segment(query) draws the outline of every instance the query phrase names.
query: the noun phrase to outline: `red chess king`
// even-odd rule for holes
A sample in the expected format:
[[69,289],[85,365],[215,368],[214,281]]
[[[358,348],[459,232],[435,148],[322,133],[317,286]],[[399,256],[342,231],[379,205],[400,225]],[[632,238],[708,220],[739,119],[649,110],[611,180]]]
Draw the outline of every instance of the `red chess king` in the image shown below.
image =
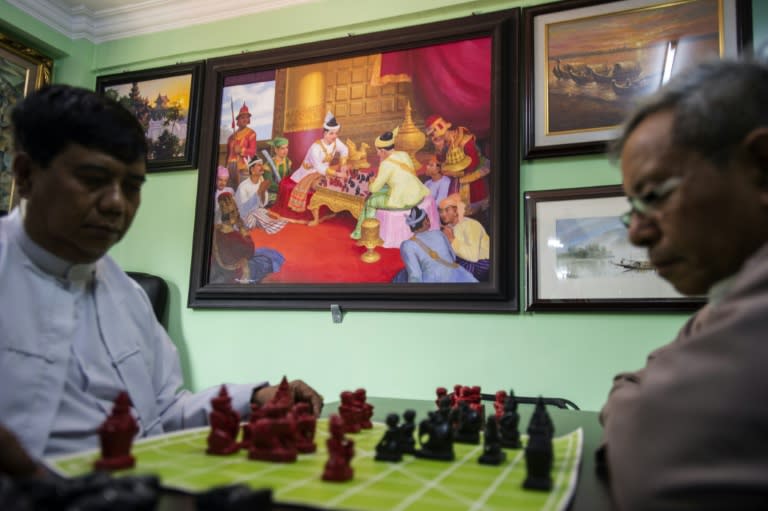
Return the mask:
[[95,461],[94,468],[100,470],[114,470],[132,468],[135,464],[135,459],[130,453],[133,439],[139,429],[136,421],[131,414],[131,400],[125,391],[119,393],[114,402],[112,413],[99,428],[99,432],[101,448],[101,458]]

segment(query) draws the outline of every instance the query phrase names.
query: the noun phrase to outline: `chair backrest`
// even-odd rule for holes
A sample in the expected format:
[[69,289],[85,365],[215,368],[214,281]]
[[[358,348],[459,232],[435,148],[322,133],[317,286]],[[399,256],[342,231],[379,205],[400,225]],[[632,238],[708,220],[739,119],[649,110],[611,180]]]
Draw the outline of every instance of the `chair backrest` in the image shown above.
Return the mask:
[[148,296],[153,308],[156,317],[161,324],[167,328],[166,320],[165,319],[169,296],[169,290],[167,282],[161,277],[141,272],[126,272],[128,276],[135,280],[144,290]]

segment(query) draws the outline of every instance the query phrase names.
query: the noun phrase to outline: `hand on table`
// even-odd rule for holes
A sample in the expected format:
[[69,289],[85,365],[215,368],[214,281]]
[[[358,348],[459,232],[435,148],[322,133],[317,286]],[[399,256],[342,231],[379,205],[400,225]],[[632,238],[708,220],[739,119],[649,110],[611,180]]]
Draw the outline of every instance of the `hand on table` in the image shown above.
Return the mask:
[[4,426],[0,425],[0,474],[6,474],[13,477],[27,477],[36,475],[41,473],[41,469],[33,460],[24,449],[14,434]]
[[[294,380],[289,382],[289,386],[295,402],[304,402],[309,403],[315,416],[319,416],[323,407],[323,398],[320,394],[307,384],[301,380]],[[278,389],[278,385],[272,385],[258,390],[252,398],[262,406],[274,397]]]

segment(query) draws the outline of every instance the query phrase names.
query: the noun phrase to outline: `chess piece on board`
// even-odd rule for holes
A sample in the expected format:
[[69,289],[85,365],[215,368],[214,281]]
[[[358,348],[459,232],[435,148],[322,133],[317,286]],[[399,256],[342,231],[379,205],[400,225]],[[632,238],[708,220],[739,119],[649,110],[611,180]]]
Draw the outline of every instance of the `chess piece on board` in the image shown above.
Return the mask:
[[139,429],[136,421],[131,414],[131,402],[127,392],[121,391],[116,398],[111,414],[98,429],[101,447],[101,458],[95,461],[94,468],[98,470],[114,470],[132,468],[135,464],[135,459],[130,453],[133,439]]
[[340,396],[341,401],[338,410],[340,416],[344,423],[345,433],[359,433],[361,429],[361,419],[363,411],[356,400],[352,391],[343,391]]
[[360,410],[360,425],[361,429],[372,429],[373,426],[371,420],[373,413],[374,407],[367,402],[366,390],[362,388],[359,388],[354,391],[354,398]]
[[455,457],[453,446],[453,432],[450,418],[445,418],[441,411],[429,412],[428,417],[421,422],[419,426],[418,436],[421,449],[415,451],[414,455],[419,458],[432,459],[446,461],[453,461]]
[[525,449],[527,476],[523,483],[523,488],[547,491],[551,490],[552,486],[551,472],[554,456],[553,452],[552,437],[554,430],[542,399],[540,398],[537,404],[528,427],[528,442]]
[[403,414],[403,422],[400,426],[400,451],[404,454],[414,454],[415,450],[415,443],[414,434],[416,426],[415,423],[415,418],[416,414],[415,410],[407,409]]
[[353,477],[353,470],[351,466],[351,460],[354,455],[354,442],[344,436],[345,432],[344,420],[338,415],[332,414],[329,420],[329,428],[330,436],[327,441],[327,447],[329,458],[324,467],[322,479],[326,481],[342,482],[349,480]]
[[498,390],[495,395],[495,399],[493,404],[494,408],[495,416],[499,419],[501,418],[504,412],[504,407],[508,396],[506,391],[502,390]]
[[299,453],[312,453],[316,451],[317,447],[314,440],[316,429],[316,418],[311,412],[309,403],[304,402],[300,402],[295,404],[292,411],[296,424],[296,448]]
[[499,420],[499,428],[500,440],[502,447],[514,449],[518,449],[522,447],[519,431],[519,415],[517,411],[517,401],[512,391],[506,399],[504,406],[504,410],[503,414]]
[[294,397],[286,377],[284,375],[275,394],[270,401],[270,403],[289,410],[294,404]]
[[498,423],[495,416],[491,416],[487,418],[484,434],[484,440],[483,453],[478,460],[479,464],[494,465],[498,465],[502,463],[506,460],[506,453],[501,449],[500,438],[498,432]]
[[387,415],[386,421],[387,429],[384,436],[376,446],[375,460],[380,461],[385,461],[398,462],[402,460],[401,442],[400,441],[401,431],[398,426],[399,420],[399,415],[392,413]]
[[248,455],[249,459],[284,463],[297,461],[298,452],[296,445],[296,426],[294,416],[288,413],[288,409],[270,402],[264,408],[265,415],[254,423],[251,428],[251,437]]
[[477,445],[480,441],[480,431],[482,427],[482,418],[475,408],[471,407],[469,401],[461,401],[458,407],[453,415],[457,418],[453,421],[455,425],[454,438],[455,442],[471,444]]
[[228,393],[225,385],[222,385],[218,395],[211,400],[212,410],[209,415],[211,430],[207,438],[207,448],[206,453],[216,455],[229,455],[239,451],[240,445],[237,440],[240,427],[240,414],[232,408],[231,398]]

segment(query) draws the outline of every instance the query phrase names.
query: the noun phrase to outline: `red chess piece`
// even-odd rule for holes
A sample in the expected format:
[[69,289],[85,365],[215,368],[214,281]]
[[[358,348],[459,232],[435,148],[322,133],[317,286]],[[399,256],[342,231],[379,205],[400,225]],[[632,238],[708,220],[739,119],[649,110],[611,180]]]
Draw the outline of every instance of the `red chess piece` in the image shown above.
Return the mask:
[[344,436],[344,420],[339,416],[334,414],[330,418],[329,422],[330,436],[327,442],[327,446],[329,458],[325,465],[322,480],[341,482],[349,480],[353,477],[353,470],[350,463],[354,453],[354,442]]
[[252,424],[251,431],[251,442],[249,448],[249,459],[277,462],[296,462],[298,452],[296,447],[295,440],[297,435],[295,421],[293,417],[286,408],[268,404],[264,408],[266,416],[262,417]]
[[338,409],[339,414],[343,420],[345,433],[359,433],[361,429],[361,422],[362,410],[357,403],[352,392],[348,391],[343,391],[340,396],[341,402]]
[[440,401],[443,397],[448,395],[447,390],[445,387],[438,387],[436,390],[436,399],[435,403],[438,408],[440,405]]
[[116,398],[111,414],[99,428],[99,432],[101,448],[101,458],[94,462],[94,468],[98,470],[114,470],[132,468],[135,464],[135,459],[130,453],[133,439],[139,429],[136,421],[130,412],[131,402],[127,392],[121,391]]
[[239,450],[240,446],[237,440],[240,424],[240,414],[232,408],[231,399],[224,384],[220,390],[218,396],[211,400],[212,410],[209,415],[211,431],[207,439],[208,447],[206,451],[208,454],[223,455],[233,454]]
[[371,404],[367,403],[366,389],[360,388],[354,392],[354,398],[357,405],[360,409],[360,425],[362,429],[372,429],[373,427],[371,420],[374,408]]
[[314,441],[316,426],[316,417],[311,413],[309,404],[304,402],[294,404],[293,413],[296,423],[296,447],[299,453],[311,453],[315,452],[317,447]]
[[286,377],[284,376],[281,381],[274,396],[269,403],[288,410],[294,405],[294,399],[292,391]]
[[503,390],[498,390],[495,395],[495,400],[493,404],[495,412],[495,416],[499,419],[503,416],[504,412],[504,407],[507,397],[507,392]]
[[260,419],[266,416],[265,408],[259,403],[251,403],[250,407],[251,409],[251,413],[249,418],[249,422],[242,426],[242,433],[243,431],[242,439],[240,444],[241,448],[247,449],[251,446],[252,433],[254,424]]

